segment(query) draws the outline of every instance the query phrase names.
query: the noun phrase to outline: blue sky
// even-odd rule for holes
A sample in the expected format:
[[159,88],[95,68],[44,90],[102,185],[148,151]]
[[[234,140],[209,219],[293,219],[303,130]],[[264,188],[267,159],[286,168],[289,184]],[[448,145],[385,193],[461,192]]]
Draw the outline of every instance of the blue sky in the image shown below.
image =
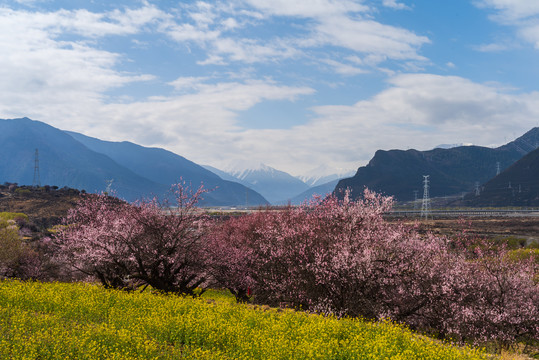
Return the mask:
[[533,0],[295,0],[163,1],[106,1],[0,0],[0,118],[29,117],[62,128],[109,140],[125,140],[168,149],[199,163],[226,169],[230,162],[260,162],[298,176],[322,165],[334,169],[354,169],[367,163],[377,149],[429,149],[439,144],[470,143],[487,146],[501,145],[539,124],[539,1]]

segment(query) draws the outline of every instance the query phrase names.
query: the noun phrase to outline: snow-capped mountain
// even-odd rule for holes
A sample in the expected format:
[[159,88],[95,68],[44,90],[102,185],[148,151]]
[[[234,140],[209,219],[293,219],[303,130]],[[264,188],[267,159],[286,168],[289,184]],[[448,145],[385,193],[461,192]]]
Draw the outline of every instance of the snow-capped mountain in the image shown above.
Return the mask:
[[464,146],[471,146],[474,144],[470,143],[458,143],[456,144],[441,144],[435,147],[434,149],[449,149]]
[[290,175],[284,172],[275,169],[262,163],[254,164],[244,164],[250,167],[242,167],[240,162],[235,164],[235,165],[227,167],[224,171],[239,180],[246,181],[250,183],[255,184],[258,180],[257,178],[261,177],[266,178],[266,177],[273,178],[285,177]]
[[272,204],[285,202],[308,189],[310,187],[299,179],[285,172],[273,168],[261,163],[236,162],[228,166],[221,170],[208,166],[206,168],[218,175],[223,179],[230,180],[230,176],[236,181],[260,193]]
[[354,175],[356,171],[352,169],[345,169],[341,168],[333,167],[323,164],[297,177],[299,179],[311,187],[319,186],[320,185],[329,183],[339,179],[350,177]]

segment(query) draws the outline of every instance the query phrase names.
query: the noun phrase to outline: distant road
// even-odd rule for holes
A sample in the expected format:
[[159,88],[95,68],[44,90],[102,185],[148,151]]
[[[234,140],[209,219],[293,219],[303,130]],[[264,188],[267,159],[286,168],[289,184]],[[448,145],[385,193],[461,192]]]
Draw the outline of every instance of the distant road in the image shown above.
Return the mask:
[[[476,209],[454,210],[447,209],[445,210],[429,210],[429,217],[465,217],[474,216],[489,217],[512,216],[539,216],[539,209],[517,209],[513,210],[503,209]],[[393,210],[385,214],[386,216],[397,217],[421,217],[421,210]]]

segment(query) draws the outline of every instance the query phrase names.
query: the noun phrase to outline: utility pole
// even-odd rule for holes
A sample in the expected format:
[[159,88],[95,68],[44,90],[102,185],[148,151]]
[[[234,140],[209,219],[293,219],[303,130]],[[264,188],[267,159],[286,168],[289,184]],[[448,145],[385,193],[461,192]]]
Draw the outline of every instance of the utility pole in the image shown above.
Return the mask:
[[430,214],[430,208],[429,187],[429,176],[431,175],[423,175],[424,180],[423,183],[423,190],[424,188],[423,196],[421,212],[421,218],[425,217],[425,220],[427,220]]
[[34,174],[32,186],[35,187],[39,187],[41,186],[40,181],[39,161],[38,149],[36,147],[35,152],[35,157],[34,170]]

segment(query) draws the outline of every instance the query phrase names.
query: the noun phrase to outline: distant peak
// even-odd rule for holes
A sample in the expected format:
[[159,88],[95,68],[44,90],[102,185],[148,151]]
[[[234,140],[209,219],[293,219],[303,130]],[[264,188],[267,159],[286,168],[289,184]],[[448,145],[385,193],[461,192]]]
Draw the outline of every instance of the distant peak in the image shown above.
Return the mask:
[[442,144],[438,145],[433,149],[449,149],[464,146],[472,146],[475,144],[471,143],[457,143],[455,144]]
[[223,171],[230,173],[235,172],[243,172],[247,170],[250,171],[270,171],[275,169],[269,166],[268,166],[261,162],[250,160],[236,160],[231,162],[223,168]]
[[306,179],[316,177],[322,177],[334,175],[338,177],[342,176],[346,176],[351,173],[355,173],[356,169],[339,167],[326,164],[321,164],[315,168],[302,174],[297,177],[301,179],[305,178]]

